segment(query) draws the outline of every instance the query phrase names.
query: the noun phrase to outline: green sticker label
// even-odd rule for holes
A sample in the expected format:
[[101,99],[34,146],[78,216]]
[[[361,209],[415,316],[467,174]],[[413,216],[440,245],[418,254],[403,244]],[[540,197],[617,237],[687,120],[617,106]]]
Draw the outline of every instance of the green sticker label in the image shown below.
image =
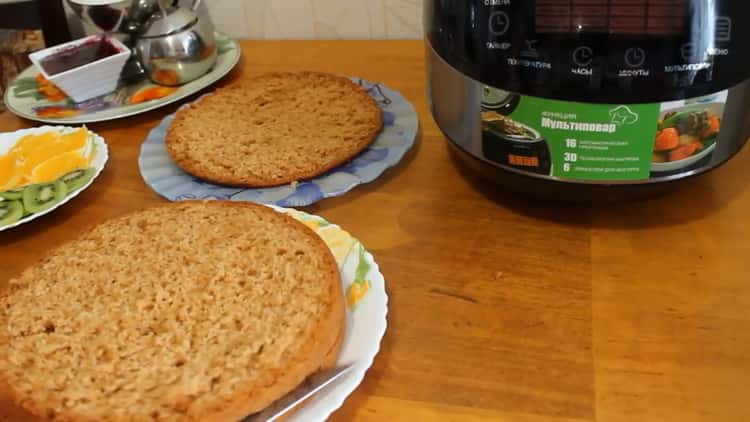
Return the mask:
[[487,159],[518,170],[569,180],[610,181],[634,181],[683,172],[705,165],[710,161],[720,128],[726,91],[705,98],[665,103],[637,104],[595,104],[570,102],[522,96],[486,87],[483,91],[482,134],[482,152]]
[[656,130],[659,108],[658,104],[636,105],[594,105],[548,100],[537,98],[523,97],[518,107],[511,115],[514,120],[524,123],[538,130],[547,143],[552,160],[552,175],[557,177],[590,180],[634,180],[648,178],[651,167],[652,145],[651,140]]

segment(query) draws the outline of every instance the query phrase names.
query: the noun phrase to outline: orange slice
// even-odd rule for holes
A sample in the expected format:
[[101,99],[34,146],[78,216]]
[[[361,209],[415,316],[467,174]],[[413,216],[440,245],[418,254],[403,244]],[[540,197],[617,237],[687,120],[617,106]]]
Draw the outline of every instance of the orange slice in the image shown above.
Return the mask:
[[58,141],[60,134],[56,131],[50,131],[39,134],[32,134],[24,136],[16,142],[16,143],[10,151],[18,153],[18,157],[22,157],[39,148],[43,148]]
[[34,183],[43,183],[53,181],[72,171],[88,166],[88,159],[82,155],[79,151],[69,151],[53,157],[39,164],[32,170],[30,180]]
[[175,87],[158,86],[160,87],[153,87],[145,88],[133,94],[129,99],[129,103],[134,104],[140,103],[148,101],[165,97],[176,91],[178,89]]
[[0,157],[0,192],[10,190],[16,188],[21,182],[23,178],[23,174],[20,170],[17,157],[17,153],[11,151],[7,154]]
[[85,146],[88,139],[89,133],[86,127],[84,126],[77,130],[67,134],[61,136],[59,142],[69,147],[69,150],[74,150],[82,148]]
[[60,155],[73,151],[77,152],[80,155],[86,145],[88,137],[88,132],[84,127],[78,130],[65,135],[51,138],[46,137],[37,139],[33,148],[26,148],[27,152],[22,157],[23,163],[23,174],[33,180],[32,172],[40,164]]

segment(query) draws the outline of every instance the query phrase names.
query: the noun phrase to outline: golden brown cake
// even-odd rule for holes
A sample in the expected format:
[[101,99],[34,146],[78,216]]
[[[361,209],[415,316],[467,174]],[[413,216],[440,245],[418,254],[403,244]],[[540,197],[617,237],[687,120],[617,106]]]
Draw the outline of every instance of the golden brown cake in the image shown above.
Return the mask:
[[346,78],[323,73],[301,72],[297,73],[269,73],[235,85],[223,88],[177,112],[168,130],[166,144],[168,153],[179,167],[198,178],[224,185],[246,187],[259,187],[281,185],[314,177],[350,160],[370,145],[376,138],[382,127],[381,112],[377,104],[364,89]]
[[309,375],[336,363],[344,331],[344,304],[338,267],[328,247],[312,230],[288,216],[261,205],[198,201],[174,203],[133,213],[102,224],[58,248],[10,282],[10,288],[0,295],[0,420],[111,421],[137,420],[202,421],[235,421],[264,408],[300,384]]

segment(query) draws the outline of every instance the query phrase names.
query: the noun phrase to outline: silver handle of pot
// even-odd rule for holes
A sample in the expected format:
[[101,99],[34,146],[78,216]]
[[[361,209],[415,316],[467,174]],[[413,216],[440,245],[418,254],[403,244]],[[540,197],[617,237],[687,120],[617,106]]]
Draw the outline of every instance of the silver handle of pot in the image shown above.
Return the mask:
[[201,1],[202,0],[194,0],[192,6],[191,5],[191,10],[195,12],[200,5]]

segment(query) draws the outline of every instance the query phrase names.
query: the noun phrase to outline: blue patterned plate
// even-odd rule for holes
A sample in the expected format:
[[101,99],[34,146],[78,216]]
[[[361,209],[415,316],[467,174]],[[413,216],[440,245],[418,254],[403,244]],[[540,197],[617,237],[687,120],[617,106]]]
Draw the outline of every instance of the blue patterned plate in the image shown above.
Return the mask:
[[414,108],[400,93],[380,84],[356,78],[351,79],[365,88],[381,107],[383,119],[383,129],[374,143],[351,161],[315,178],[297,183],[268,188],[234,188],[213,184],[194,177],[184,172],[172,161],[165,148],[165,138],[167,130],[174,116],[168,116],[155,128],[151,131],[142,146],[139,161],[140,171],[146,183],[159,194],[173,201],[192,199],[215,199],[256,202],[284,207],[297,207],[310,205],[325,198],[339,196],[359,185],[373,181],[387,169],[397,164],[414,143],[418,128],[418,119]]

